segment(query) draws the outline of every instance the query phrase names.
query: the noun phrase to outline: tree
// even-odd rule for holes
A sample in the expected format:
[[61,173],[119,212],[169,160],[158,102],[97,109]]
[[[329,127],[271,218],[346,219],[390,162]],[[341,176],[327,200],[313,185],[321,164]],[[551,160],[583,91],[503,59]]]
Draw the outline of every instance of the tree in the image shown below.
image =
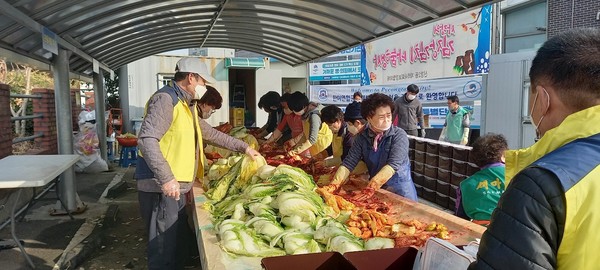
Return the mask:
[[107,96],[107,104],[112,108],[119,108],[120,106],[119,89],[119,78],[117,74],[115,74],[113,79],[111,80],[109,75],[105,75],[104,77]]
[[[53,78],[48,73],[36,70],[28,66],[15,63],[11,63],[11,70],[6,69],[6,60],[0,60],[0,77],[5,83],[9,85],[11,93],[30,95],[33,88],[53,88]],[[17,117],[26,115],[31,106],[29,102],[30,98],[15,98],[11,100],[10,107],[11,113],[13,117]],[[26,120],[21,120],[14,123],[14,131],[16,135],[20,137],[25,136],[26,132]],[[2,75],[2,65],[6,70]]]

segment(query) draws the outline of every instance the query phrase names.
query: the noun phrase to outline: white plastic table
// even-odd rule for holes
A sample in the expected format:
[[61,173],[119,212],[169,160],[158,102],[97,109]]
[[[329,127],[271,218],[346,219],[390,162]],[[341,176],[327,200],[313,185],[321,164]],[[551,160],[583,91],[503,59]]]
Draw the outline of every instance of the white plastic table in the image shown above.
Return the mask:
[[11,211],[11,234],[13,239],[32,268],[35,268],[35,266],[23,247],[16,235],[15,224],[15,214],[18,202],[23,189],[26,188],[40,187],[45,186],[76,163],[81,158],[77,155],[11,155],[0,160],[0,188],[5,189],[18,189],[15,202]]

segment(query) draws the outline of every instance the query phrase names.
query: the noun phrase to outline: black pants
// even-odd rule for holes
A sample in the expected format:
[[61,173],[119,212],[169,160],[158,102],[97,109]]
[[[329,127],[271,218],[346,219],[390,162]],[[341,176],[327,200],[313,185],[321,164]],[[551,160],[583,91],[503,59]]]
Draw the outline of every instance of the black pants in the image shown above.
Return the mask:
[[189,261],[190,257],[194,255],[192,251],[197,251],[196,238],[187,221],[188,217],[185,207],[186,199],[186,194],[182,194],[178,201],[161,193],[144,192],[138,191],[138,198],[140,206],[141,216],[145,223],[148,234],[148,244],[147,248],[148,264],[148,269],[183,269],[186,261]]

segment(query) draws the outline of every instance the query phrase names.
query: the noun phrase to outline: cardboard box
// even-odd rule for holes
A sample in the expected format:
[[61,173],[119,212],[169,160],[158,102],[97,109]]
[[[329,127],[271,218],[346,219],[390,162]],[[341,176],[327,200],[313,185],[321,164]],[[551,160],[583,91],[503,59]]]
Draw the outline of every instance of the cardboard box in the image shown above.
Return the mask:
[[409,270],[413,269],[413,266],[418,250],[412,247],[406,247],[404,248],[395,248],[375,250],[352,252],[345,253],[344,256],[357,270],[385,270],[389,269],[402,270]]
[[418,250],[411,247],[405,248],[395,248],[375,250],[348,252],[343,255],[337,252],[328,252],[308,254],[271,257],[265,258],[260,261],[265,270],[368,270],[375,270],[396,269],[401,270],[405,269],[409,270],[412,269]]
[[321,253],[317,253],[297,255],[292,255],[272,257],[262,258],[261,263],[262,267],[267,270],[356,270],[356,268],[338,252],[325,252]]

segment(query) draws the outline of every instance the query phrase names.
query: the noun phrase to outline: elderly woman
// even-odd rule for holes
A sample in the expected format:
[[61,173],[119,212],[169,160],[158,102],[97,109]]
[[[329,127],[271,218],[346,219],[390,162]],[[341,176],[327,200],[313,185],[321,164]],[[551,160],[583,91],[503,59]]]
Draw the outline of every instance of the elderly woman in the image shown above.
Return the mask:
[[356,135],[352,147],[338,169],[332,182],[323,188],[330,192],[337,190],[346,180],[351,172],[361,160],[366,163],[370,178],[368,186],[353,198],[356,200],[364,200],[373,196],[378,189],[382,188],[412,200],[417,201],[416,189],[410,175],[409,148],[408,138],[406,132],[400,128],[392,125],[392,116],[394,104],[391,98],[383,94],[377,93],[368,96],[361,104],[361,114],[368,123],[367,127]]

